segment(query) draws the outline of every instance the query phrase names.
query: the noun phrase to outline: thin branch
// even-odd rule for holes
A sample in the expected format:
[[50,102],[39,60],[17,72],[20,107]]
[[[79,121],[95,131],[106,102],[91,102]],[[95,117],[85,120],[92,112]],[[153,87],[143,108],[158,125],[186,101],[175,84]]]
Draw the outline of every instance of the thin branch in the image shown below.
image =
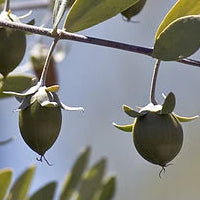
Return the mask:
[[48,71],[49,65],[52,55],[53,52],[58,41],[58,39],[54,39],[54,40],[51,45],[47,56],[45,62],[42,72],[40,79],[41,84],[43,84],[40,86],[44,86],[46,82],[47,73]]
[[[22,30],[31,33],[47,36],[49,37],[63,39],[75,41],[86,43],[93,44],[100,46],[108,47],[127,51],[146,55],[152,57],[152,55],[153,49],[151,48],[144,47],[133,45],[118,42],[107,40],[80,35],[81,34],[70,33],[60,29],[57,30],[57,33],[52,34],[52,29],[24,24],[25,23],[19,23],[8,21],[4,21],[0,20],[0,26],[13,28],[17,30]],[[177,61],[178,62],[189,65],[200,67],[200,61],[196,60],[188,59],[182,59]]]
[[157,82],[158,72],[161,61],[157,59],[155,65],[153,74],[152,78],[151,87],[150,94],[150,98],[151,104],[152,102],[155,106],[157,103],[155,96],[156,82]]
[[4,4],[4,8],[3,11],[8,12],[10,8],[10,0],[6,0]]

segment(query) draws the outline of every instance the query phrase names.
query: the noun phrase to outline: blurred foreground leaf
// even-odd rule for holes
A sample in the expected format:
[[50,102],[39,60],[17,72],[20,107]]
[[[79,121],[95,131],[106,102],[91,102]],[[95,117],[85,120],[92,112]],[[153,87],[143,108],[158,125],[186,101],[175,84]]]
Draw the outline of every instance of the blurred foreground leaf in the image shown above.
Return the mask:
[[78,184],[81,179],[82,175],[82,174],[87,166],[89,159],[90,153],[90,149],[88,146],[79,156],[75,162],[63,186],[63,187],[60,198],[60,200],[69,200],[73,194],[74,190],[75,191]]
[[27,198],[27,194],[30,187],[35,170],[36,166],[31,166],[16,180],[10,191],[8,195],[7,200],[25,200]]
[[56,182],[52,182],[48,184],[41,188],[32,195],[29,199],[30,200],[53,200],[55,193],[57,184]]
[[[73,166],[63,186],[59,196],[60,196],[59,200],[107,200],[111,200],[114,195],[115,191],[115,177],[113,176],[106,178],[103,177],[105,172],[106,162],[105,158],[101,159],[95,164],[90,168],[86,170],[90,155],[91,147],[87,147],[84,151],[80,153]],[[12,186],[11,189],[8,189],[11,182],[12,176],[12,170],[8,169],[4,169],[0,171],[0,200],[4,200],[6,195],[6,200],[54,200],[57,184],[57,183],[53,181],[40,188],[29,197],[28,194],[33,177],[35,172],[36,166],[31,166],[23,172],[17,179]]]
[[103,183],[100,193],[100,194],[97,200],[111,200],[113,197],[115,193],[116,187],[116,180],[115,176],[112,176],[108,178]]
[[105,171],[106,163],[106,159],[102,159],[99,161],[92,167],[87,171],[84,174],[81,183],[77,198],[76,200],[92,200],[95,196],[96,193],[100,188],[103,176]]
[[0,200],[3,200],[7,192],[7,191],[12,179],[12,170],[10,169],[4,169],[0,171]]

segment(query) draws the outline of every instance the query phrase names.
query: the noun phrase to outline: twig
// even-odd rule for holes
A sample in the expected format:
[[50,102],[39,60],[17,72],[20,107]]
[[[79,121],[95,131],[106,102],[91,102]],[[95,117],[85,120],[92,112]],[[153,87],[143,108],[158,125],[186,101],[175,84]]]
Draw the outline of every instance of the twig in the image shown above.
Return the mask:
[[[19,23],[8,21],[4,21],[0,20],[0,26],[13,28],[17,30],[22,30],[31,33],[33,33],[50,37],[55,38],[63,39],[81,42],[85,43],[94,44],[100,46],[108,47],[127,51],[146,55],[152,57],[152,55],[153,49],[151,48],[144,47],[127,44],[113,41],[96,38],[86,36],[78,34],[66,32],[66,31],[59,29],[58,28],[57,33],[52,34],[52,29],[24,24],[25,23]],[[182,59],[177,61],[178,62],[189,65],[200,67],[200,61],[196,60],[188,59]]]
[[6,0],[4,6],[3,11],[9,11],[10,7],[10,0]]
[[152,102],[155,106],[157,103],[155,96],[156,82],[157,82],[158,72],[161,61],[160,60],[156,60],[156,61],[153,74],[152,78],[151,87],[150,94],[150,98],[151,104]]
[[44,86],[46,82],[47,73],[48,71],[49,65],[51,58],[53,52],[58,41],[58,39],[54,39],[54,40],[51,45],[47,56],[45,62],[42,72],[40,79],[41,84],[43,84],[40,86]]

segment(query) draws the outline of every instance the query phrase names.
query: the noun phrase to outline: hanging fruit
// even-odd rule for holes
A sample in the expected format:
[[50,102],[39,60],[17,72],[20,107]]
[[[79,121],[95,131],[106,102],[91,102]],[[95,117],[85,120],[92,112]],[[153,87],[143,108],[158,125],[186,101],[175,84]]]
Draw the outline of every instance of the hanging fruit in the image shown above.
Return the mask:
[[58,96],[56,93],[59,89],[59,85],[55,85],[50,87],[40,86],[40,82],[32,87],[25,93],[7,92],[3,93],[16,96],[21,103],[19,110],[19,127],[21,135],[25,142],[33,151],[37,152],[41,157],[37,160],[41,161],[44,158],[47,163],[49,164],[45,157],[45,154],[48,149],[50,149],[55,142],[60,132],[62,120],[61,109],[69,111],[83,111],[83,107],[69,107],[65,105],[60,101]]
[[134,110],[128,106],[124,105],[123,108],[124,112],[135,119],[133,124],[122,126],[114,123],[114,126],[121,130],[128,132],[132,132],[134,144],[138,152],[143,158],[152,163],[158,165],[162,167],[161,173],[165,168],[176,156],[180,152],[183,142],[183,130],[180,122],[190,121],[197,118],[199,116],[190,117],[188,118],[179,116],[174,113],[173,112],[175,105],[175,97],[173,93],[169,93],[164,102],[163,105],[155,105],[151,103],[144,107],[138,112]]

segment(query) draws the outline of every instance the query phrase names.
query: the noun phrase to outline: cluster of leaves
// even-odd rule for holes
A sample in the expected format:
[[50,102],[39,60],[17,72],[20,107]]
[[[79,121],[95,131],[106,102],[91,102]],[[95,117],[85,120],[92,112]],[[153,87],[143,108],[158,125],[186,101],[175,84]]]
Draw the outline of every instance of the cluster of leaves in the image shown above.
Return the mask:
[[[61,191],[59,195],[59,200],[68,200],[72,199],[81,200],[110,200],[114,197],[116,181],[115,176],[111,176],[104,178],[105,172],[106,163],[106,159],[101,159],[88,169],[87,170],[87,166],[89,161],[90,152],[90,148],[88,147],[79,155],[72,168],[65,180]],[[57,184],[57,183],[53,181],[44,186],[30,196],[28,196],[28,192],[37,166],[31,166],[23,172],[17,179],[12,186],[8,191],[12,178],[13,171],[10,169],[4,169],[0,171],[0,199],[13,200],[43,200],[41,199],[54,200]]]

